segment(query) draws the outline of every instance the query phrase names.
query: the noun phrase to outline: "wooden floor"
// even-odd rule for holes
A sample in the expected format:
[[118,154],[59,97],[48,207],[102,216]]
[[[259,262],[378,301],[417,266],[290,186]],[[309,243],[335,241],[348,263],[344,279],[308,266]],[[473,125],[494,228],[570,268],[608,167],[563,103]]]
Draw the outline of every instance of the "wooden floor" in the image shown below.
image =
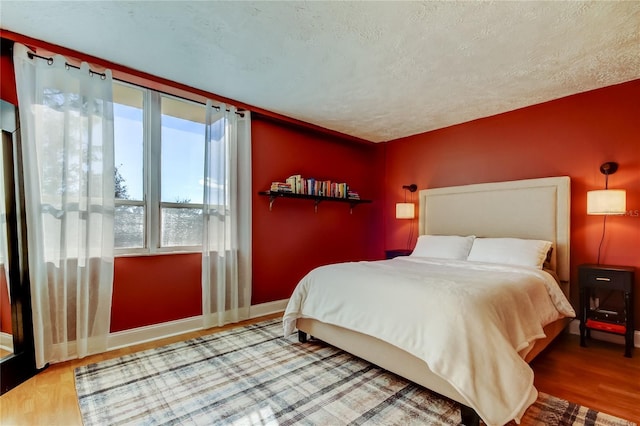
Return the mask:
[[[636,348],[633,359],[623,358],[623,346],[591,340],[588,348],[579,347],[578,336],[565,334],[560,336],[555,342],[534,360],[531,364],[535,372],[535,384],[538,390],[604,412],[631,420],[640,424],[640,349]],[[4,426],[15,425],[82,425],[75,392],[73,371],[75,367],[215,332],[234,327],[228,326],[177,336],[64,363],[54,364],[33,378],[0,397],[0,424]],[[241,323],[242,325],[266,319],[280,317],[280,313]]]
[[591,339],[587,341],[587,347],[579,347],[579,336],[570,334],[562,334],[546,350],[530,363],[536,375],[534,382],[538,390],[566,400],[578,403],[593,409],[630,420],[640,425],[640,348],[635,348],[632,358],[623,357],[625,346]]

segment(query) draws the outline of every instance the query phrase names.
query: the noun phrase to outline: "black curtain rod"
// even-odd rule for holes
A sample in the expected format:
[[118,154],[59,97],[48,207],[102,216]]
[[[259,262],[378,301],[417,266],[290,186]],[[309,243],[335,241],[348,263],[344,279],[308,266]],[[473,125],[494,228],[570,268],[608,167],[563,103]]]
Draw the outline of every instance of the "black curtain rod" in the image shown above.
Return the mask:
[[[244,117],[244,111],[236,111],[235,114],[241,116],[239,117]],[[220,106],[213,105],[211,106],[217,110],[220,110],[221,108]],[[226,112],[230,112],[230,110],[229,109],[225,109]]]
[[[50,57],[44,57],[28,51],[28,55],[30,59],[37,58],[42,59],[46,61],[48,65],[52,65],[54,60]],[[106,79],[106,74],[97,72],[90,69],[89,70],[89,74],[92,75],[99,75],[103,80]],[[69,68],[80,69],[80,67],[74,65],[67,62],[64,63],[68,70]]]
[[[29,59],[37,58],[41,59],[46,60],[48,65],[53,65],[53,58],[41,56],[36,54],[32,52],[28,52]],[[90,75],[95,74],[100,75],[102,79],[106,79],[106,74],[93,71],[90,68]],[[68,68],[80,69],[80,67],[65,62],[65,66]],[[236,111],[235,114],[241,116],[239,117],[244,117],[244,111]],[[168,93],[164,93],[166,94],[194,102],[193,100],[188,99],[177,96]],[[116,80],[131,84],[131,83],[124,80],[113,78]],[[222,108],[219,106],[211,105],[218,110]],[[229,108],[224,111],[230,112]]]

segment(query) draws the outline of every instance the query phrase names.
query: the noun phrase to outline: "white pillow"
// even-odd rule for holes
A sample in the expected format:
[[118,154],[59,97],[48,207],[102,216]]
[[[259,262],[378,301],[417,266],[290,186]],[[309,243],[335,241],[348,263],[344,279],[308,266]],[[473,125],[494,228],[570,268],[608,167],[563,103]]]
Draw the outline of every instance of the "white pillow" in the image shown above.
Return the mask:
[[514,265],[535,267],[541,269],[549,251],[552,245],[549,241],[512,238],[476,238],[473,243],[467,260],[472,261],[495,263]]
[[416,246],[410,256],[464,260],[466,259],[476,236],[456,236],[434,235],[422,235],[418,238]]

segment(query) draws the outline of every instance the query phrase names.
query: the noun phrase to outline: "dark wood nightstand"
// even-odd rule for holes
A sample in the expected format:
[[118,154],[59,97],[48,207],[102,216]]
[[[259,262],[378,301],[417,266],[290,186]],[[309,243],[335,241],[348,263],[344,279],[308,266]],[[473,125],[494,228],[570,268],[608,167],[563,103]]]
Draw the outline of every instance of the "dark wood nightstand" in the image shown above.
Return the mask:
[[411,254],[413,250],[407,249],[390,249],[392,250],[387,250],[385,251],[386,255],[386,259],[391,259],[400,256],[407,256]]
[[[590,337],[590,330],[596,330],[625,336],[625,357],[632,357],[634,334],[634,314],[633,297],[634,267],[588,264],[578,266],[580,301],[580,346],[586,346],[585,338]],[[619,304],[607,304],[613,294],[618,294]]]

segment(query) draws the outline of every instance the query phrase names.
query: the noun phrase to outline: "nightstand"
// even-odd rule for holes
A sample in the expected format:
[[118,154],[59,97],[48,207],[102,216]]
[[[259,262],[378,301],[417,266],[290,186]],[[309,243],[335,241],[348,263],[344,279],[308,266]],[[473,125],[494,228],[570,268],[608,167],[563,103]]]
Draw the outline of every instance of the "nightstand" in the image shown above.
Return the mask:
[[[587,264],[578,266],[579,289],[580,295],[580,346],[586,346],[585,338],[590,337],[590,331],[594,330],[621,335],[625,336],[625,357],[631,357],[633,348],[634,320],[633,292],[634,276],[634,267]],[[611,298],[619,299],[619,303],[607,304]]]
[[391,259],[400,256],[407,256],[411,254],[413,250],[407,249],[390,249],[392,250],[387,250],[385,251],[386,255],[386,259]]

